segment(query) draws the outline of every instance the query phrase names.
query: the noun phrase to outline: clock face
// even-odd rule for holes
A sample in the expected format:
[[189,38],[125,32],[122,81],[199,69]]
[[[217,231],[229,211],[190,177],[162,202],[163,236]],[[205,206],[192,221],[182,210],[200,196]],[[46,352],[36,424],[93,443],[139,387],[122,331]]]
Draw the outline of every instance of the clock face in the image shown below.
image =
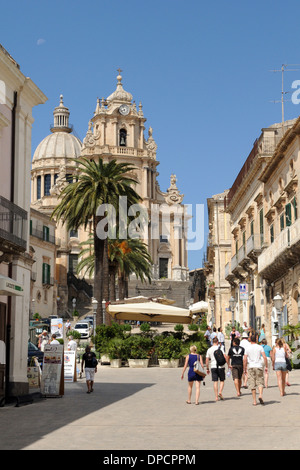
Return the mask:
[[124,104],[123,106],[122,104],[119,108],[119,110],[120,114],[124,115],[128,115],[130,110],[129,107],[130,106],[128,106]]

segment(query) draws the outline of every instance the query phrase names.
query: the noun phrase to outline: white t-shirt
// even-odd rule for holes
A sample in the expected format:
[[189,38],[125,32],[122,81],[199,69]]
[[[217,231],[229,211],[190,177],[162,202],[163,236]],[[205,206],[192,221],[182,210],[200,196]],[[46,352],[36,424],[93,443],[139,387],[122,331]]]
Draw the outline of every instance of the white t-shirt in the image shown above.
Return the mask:
[[[211,347],[207,350],[206,358],[209,358],[211,362],[211,369],[216,368],[217,368],[217,364],[216,360],[214,356],[214,352],[220,347],[220,345],[216,345]],[[224,355],[224,349],[222,345],[221,348],[221,349]],[[224,364],[223,366],[219,366],[219,368],[224,368],[225,366]]]
[[245,355],[247,351],[248,346],[249,348],[250,342],[249,343],[248,339],[242,339],[241,343],[240,341],[240,346],[244,348],[245,350]]
[[245,351],[246,356],[247,354],[248,368],[262,368],[262,355],[264,352],[263,347],[257,344],[251,344],[251,342]]
[[68,344],[68,349],[72,351],[76,351],[77,349],[77,344],[75,340],[70,340]]

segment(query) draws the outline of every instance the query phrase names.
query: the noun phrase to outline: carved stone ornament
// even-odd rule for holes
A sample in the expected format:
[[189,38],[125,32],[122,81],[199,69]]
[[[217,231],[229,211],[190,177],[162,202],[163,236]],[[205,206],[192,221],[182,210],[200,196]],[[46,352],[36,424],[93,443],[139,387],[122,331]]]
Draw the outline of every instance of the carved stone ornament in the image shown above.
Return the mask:
[[167,193],[165,197],[166,202],[170,205],[175,204],[179,204],[182,202],[184,195],[180,193],[176,185],[176,175],[172,174],[171,177],[171,182],[170,186],[167,191]]
[[92,121],[89,121],[89,123],[88,130],[84,139],[83,138],[83,143],[84,147],[88,147],[91,148],[95,146],[97,142],[96,142],[100,137],[100,131],[98,130],[99,131],[95,134],[93,133],[92,126]]
[[147,150],[151,153],[155,153],[157,149],[157,145],[154,139],[153,138],[152,133],[153,135],[153,130],[151,126],[148,131],[148,139],[146,143],[146,146]]
[[68,184],[66,180],[66,167],[65,165],[61,165],[60,168],[58,176],[55,183],[50,189],[50,193],[52,196],[56,195],[58,196],[61,192],[67,185]]

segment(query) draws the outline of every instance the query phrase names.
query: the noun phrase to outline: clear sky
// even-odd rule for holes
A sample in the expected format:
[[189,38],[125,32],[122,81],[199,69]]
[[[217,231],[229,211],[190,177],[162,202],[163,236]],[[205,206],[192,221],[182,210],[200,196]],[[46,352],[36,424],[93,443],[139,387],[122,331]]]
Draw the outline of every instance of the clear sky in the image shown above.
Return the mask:
[[[300,5],[298,0],[227,0],[153,0],[149,2],[138,0],[11,0],[0,0],[1,14],[0,42],[21,66],[21,71],[32,79],[48,98],[48,102],[35,108],[32,141],[32,154],[40,141],[50,133],[54,107],[58,105],[60,93],[64,95],[64,104],[70,108],[70,120],[77,135],[83,139],[96,106],[97,97],[106,97],[116,89],[117,68],[122,67],[124,89],[132,94],[137,103],[142,102],[144,114],[147,119],[145,136],[149,125],[153,128],[153,136],[158,145],[157,158],[160,162],[158,179],[163,192],[169,187],[171,173],[176,173],[178,189],[185,195],[184,202],[191,205],[205,204],[204,212],[207,217],[207,198],[230,188],[261,129],[281,120],[281,104],[272,102],[281,99],[281,73],[270,71],[280,69],[283,64],[300,64],[299,41],[300,37],[299,16]],[[291,100],[292,82],[300,79],[300,66],[288,67],[299,70],[285,72],[285,99]],[[189,268],[202,267],[203,250],[189,252]],[[288,100],[285,104],[285,119],[292,119],[300,114],[300,107]],[[205,246],[207,233],[205,222]]]

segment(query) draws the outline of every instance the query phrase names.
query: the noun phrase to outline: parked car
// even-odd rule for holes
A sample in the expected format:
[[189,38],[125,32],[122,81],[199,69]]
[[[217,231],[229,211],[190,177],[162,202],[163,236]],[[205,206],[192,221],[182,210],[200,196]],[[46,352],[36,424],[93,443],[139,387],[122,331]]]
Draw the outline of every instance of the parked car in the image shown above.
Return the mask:
[[91,334],[91,328],[89,323],[87,322],[79,322],[75,324],[74,329],[76,331],[80,333],[82,339],[87,338],[89,338]]
[[42,365],[43,362],[44,352],[41,351],[36,345],[29,341],[28,344],[28,366],[29,366],[33,357],[37,357],[39,363]]
[[85,322],[89,322],[90,325],[93,330],[94,320],[92,317],[88,316],[87,315],[84,319]]

